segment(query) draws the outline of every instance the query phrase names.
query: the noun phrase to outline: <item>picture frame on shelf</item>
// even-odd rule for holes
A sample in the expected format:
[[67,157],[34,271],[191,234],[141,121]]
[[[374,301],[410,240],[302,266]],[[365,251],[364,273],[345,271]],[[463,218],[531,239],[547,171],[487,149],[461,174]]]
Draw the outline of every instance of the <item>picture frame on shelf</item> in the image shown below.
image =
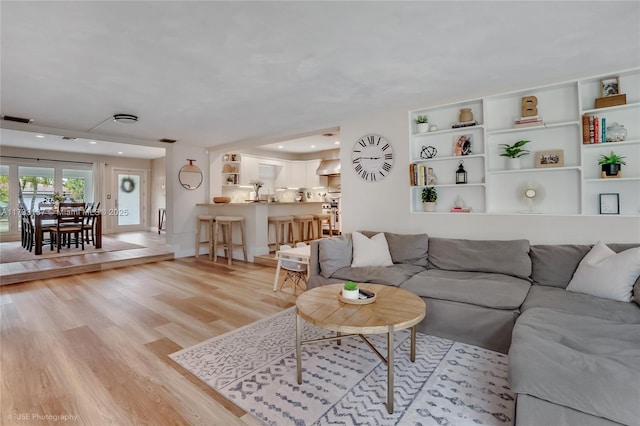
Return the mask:
[[620,94],[619,79],[616,75],[615,77],[610,77],[604,78],[600,80],[600,97],[604,97],[613,96]]
[[599,193],[599,213],[603,214],[620,215],[620,206],[619,193]]
[[535,152],[535,168],[543,168],[564,167],[564,150],[549,150],[547,151],[539,151]]
[[464,134],[460,135],[455,135],[453,143],[453,156],[466,156],[472,154],[472,134]]

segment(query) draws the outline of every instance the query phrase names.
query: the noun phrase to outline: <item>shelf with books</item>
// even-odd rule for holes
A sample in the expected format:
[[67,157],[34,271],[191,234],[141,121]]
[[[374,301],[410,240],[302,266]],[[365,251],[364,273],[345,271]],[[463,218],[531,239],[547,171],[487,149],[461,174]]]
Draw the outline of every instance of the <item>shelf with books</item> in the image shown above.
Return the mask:
[[634,140],[627,140],[615,142],[607,142],[596,144],[583,144],[582,147],[584,149],[594,149],[599,148],[614,149],[614,147],[631,145],[640,144],[640,139],[636,139]]
[[554,128],[558,127],[573,126],[580,125],[580,121],[567,121],[569,122],[546,123],[542,125],[536,126],[527,127],[511,128],[489,131],[488,130],[487,135],[493,135],[509,133],[517,133],[536,130],[542,130]]

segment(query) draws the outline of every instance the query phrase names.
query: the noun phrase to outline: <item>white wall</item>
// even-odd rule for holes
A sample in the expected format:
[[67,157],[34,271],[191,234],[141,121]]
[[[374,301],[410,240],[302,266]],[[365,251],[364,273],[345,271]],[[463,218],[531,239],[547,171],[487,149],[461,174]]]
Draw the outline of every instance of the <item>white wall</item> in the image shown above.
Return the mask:
[[[374,230],[404,233],[426,233],[434,237],[446,237],[476,239],[507,239],[526,238],[533,244],[582,243],[593,243],[599,240],[606,242],[640,242],[640,217],[568,215],[564,216],[544,215],[448,214],[410,214],[409,167],[409,123],[407,109],[395,109],[341,122],[342,202],[342,228],[344,233],[359,230]],[[392,171],[382,182],[373,183],[362,181],[351,168],[351,151],[354,143],[363,136],[370,133],[379,134],[388,139],[393,146],[395,159]]]
[[[166,235],[166,242],[171,245],[176,257],[194,256],[196,222],[196,217],[201,214],[206,214],[206,208],[197,206],[195,204],[208,203],[209,181],[210,177],[208,152],[205,148],[186,145],[178,142],[167,148],[166,165],[166,197],[167,213],[166,224],[167,228]],[[181,186],[178,177],[180,168],[189,163],[187,159],[195,160],[194,165],[198,166],[203,172],[203,184],[195,190],[187,190]]]

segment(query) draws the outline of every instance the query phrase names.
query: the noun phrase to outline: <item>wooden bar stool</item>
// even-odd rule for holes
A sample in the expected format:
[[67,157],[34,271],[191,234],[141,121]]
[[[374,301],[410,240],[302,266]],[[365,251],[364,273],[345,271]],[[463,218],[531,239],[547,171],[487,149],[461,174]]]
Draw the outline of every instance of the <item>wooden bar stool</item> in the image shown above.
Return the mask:
[[[221,248],[225,250],[228,265],[232,265],[233,249],[236,248],[242,248],[244,260],[247,261],[245,230],[245,218],[241,216],[216,216],[214,221],[213,242],[213,258],[214,262],[217,261],[217,250]],[[241,235],[241,243],[233,243],[233,225],[237,223],[240,227]],[[220,244],[219,237],[222,236],[222,244]]]
[[[211,251],[211,244],[212,238],[211,238],[214,220],[214,216],[210,215],[199,215],[197,218],[196,228],[195,249],[195,257],[198,258],[200,250],[200,246],[205,243],[209,248],[209,253],[210,259],[212,254]],[[201,235],[202,225],[206,225],[207,229],[206,233],[207,237],[206,241],[201,241]]]
[[293,217],[294,227],[298,229],[298,237],[294,242],[309,242],[313,240],[314,226],[314,215],[298,215]]
[[268,226],[269,232],[271,228],[271,224],[275,226],[275,250],[273,251],[278,251],[283,244],[288,244],[293,245],[294,238],[293,231],[293,216],[269,216],[268,219]]
[[324,222],[328,223],[329,233],[329,237],[333,237],[333,231],[331,221],[331,214],[316,214],[312,216],[317,225],[317,238],[323,238],[323,224]]

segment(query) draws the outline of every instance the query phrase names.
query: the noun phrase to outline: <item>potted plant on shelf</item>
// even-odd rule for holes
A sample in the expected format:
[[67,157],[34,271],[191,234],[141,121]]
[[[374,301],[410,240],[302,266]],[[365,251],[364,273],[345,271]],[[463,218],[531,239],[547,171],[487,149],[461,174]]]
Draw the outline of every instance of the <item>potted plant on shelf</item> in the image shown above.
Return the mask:
[[429,121],[427,116],[425,115],[420,115],[416,117],[415,121],[417,125],[417,129],[418,133],[425,133],[429,131]]
[[431,212],[435,211],[435,206],[437,198],[437,192],[435,186],[427,186],[422,189],[421,197],[423,204],[423,210],[426,212]]
[[531,152],[527,150],[522,147],[531,141],[527,140],[521,140],[516,142],[512,145],[504,144],[500,144],[500,147],[505,151],[499,156],[507,157],[507,163],[506,168],[509,170],[516,170],[520,169],[520,157],[527,155]]
[[621,177],[621,165],[626,165],[624,160],[625,156],[620,156],[611,151],[610,155],[601,154],[598,164],[601,165],[601,178],[614,177]]
[[350,299],[357,300],[359,296],[358,284],[352,281],[347,281],[346,283],[345,281],[342,291],[342,297],[346,299]]

